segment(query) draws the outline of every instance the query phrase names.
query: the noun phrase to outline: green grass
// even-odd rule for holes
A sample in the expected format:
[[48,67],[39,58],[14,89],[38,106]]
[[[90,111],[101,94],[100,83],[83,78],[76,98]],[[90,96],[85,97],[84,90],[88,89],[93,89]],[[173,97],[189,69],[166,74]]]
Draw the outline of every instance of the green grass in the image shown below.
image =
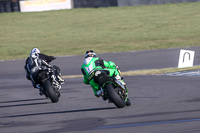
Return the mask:
[[86,8],[67,10],[31,13],[6,13],[0,14],[0,60],[15,59],[19,59],[27,57],[29,55],[31,48],[36,47],[40,48],[41,52],[48,54],[57,56],[60,55],[83,55],[87,49],[93,49],[98,53],[117,52],[122,51],[145,50],[180,47],[193,46],[200,46],[200,2],[194,3],[185,3],[177,4],[155,5],[147,6],[127,7],[95,8]]

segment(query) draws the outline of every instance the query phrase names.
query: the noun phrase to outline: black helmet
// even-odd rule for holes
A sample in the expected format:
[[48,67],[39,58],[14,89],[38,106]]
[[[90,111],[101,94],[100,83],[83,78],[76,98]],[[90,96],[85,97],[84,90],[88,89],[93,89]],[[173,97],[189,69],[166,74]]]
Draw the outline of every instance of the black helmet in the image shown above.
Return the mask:
[[96,57],[96,53],[92,50],[88,50],[90,51],[86,51],[85,56],[85,58],[90,57]]

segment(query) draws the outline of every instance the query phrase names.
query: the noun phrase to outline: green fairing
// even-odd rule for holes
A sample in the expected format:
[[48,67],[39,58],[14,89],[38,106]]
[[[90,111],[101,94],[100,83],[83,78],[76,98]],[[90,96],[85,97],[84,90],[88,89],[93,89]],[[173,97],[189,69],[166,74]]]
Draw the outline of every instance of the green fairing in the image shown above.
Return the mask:
[[[94,80],[94,79],[89,80],[91,81],[88,80],[90,75],[89,72],[93,70],[95,71],[96,69],[101,70],[108,70],[110,73],[110,77],[114,75],[113,74],[117,75],[121,75],[120,74],[116,68],[116,66],[114,62],[110,61],[108,62],[103,60],[104,66],[107,67],[103,69],[101,66],[97,66],[95,65],[95,61],[99,60],[99,57],[93,57],[95,58],[91,58],[91,59],[86,65],[84,62],[81,68],[83,71],[84,69],[85,75],[83,73],[84,78],[83,82],[86,84],[90,84],[90,85],[92,88],[95,95],[97,96],[96,92],[97,94],[97,92],[100,88],[99,84],[95,83]],[[127,92],[128,94],[128,89]]]

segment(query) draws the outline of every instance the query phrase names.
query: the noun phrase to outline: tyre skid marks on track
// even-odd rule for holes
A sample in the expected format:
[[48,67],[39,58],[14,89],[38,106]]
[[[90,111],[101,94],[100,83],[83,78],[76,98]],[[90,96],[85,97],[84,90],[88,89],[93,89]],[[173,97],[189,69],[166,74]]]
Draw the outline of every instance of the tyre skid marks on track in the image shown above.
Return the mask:
[[94,128],[94,130],[106,129],[119,128],[131,127],[142,126],[158,125],[163,124],[171,124],[176,123],[191,122],[199,122],[200,120],[199,118],[195,119],[189,119],[175,120],[163,121],[151,122],[137,123],[129,124],[125,124],[115,125],[105,126]]

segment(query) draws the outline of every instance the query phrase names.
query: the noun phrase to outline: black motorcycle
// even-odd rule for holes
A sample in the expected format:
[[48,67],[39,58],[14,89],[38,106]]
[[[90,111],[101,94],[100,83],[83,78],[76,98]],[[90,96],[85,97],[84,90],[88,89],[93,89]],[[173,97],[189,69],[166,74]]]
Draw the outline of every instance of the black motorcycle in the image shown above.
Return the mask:
[[61,89],[61,85],[55,75],[54,70],[53,68],[41,67],[37,75],[36,76],[37,81],[39,85],[39,86],[36,87],[40,89],[40,95],[44,95],[43,94],[48,98],[50,98],[51,102],[54,103],[55,103],[59,101],[60,94],[59,90]]

